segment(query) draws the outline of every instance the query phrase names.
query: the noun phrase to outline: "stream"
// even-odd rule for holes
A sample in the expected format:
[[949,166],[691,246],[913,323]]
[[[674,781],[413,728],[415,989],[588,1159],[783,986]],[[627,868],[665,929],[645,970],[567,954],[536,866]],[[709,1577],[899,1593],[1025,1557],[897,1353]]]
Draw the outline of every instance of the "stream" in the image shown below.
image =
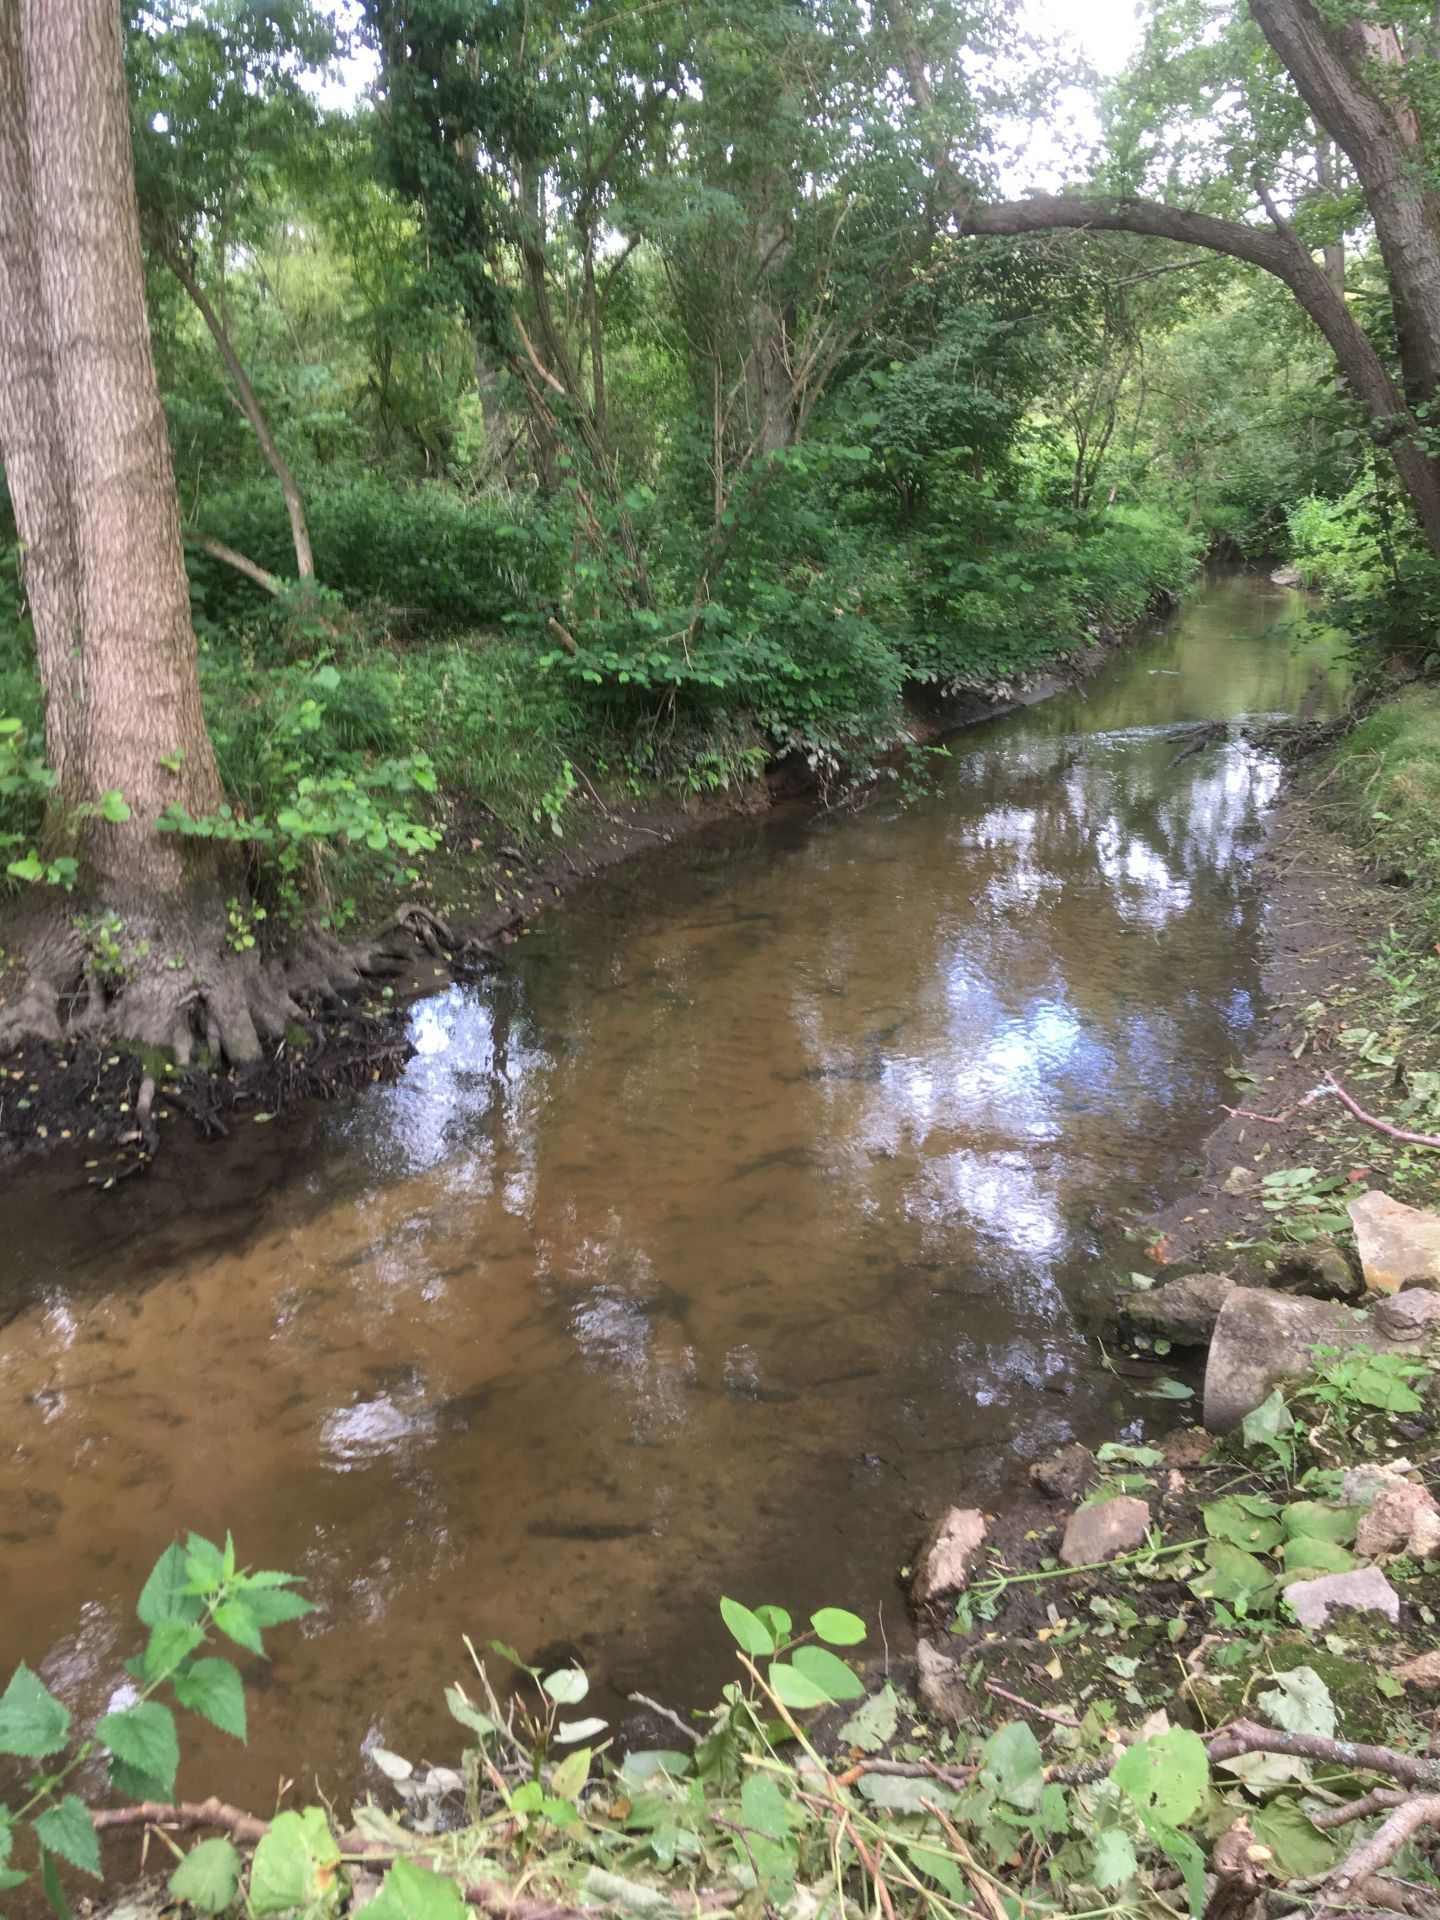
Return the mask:
[[1047,1451],[1164,1412],[1100,1363],[1098,1281],[1137,1263],[1124,1220],[1176,1192],[1258,1019],[1263,904],[1252,869],[1279,766],[1234,737],[1178,760],[1177,722],[1335,710],[1346,681],[1337,643],[1295,625],[1307,602],[1258,578],[1210,583],[1152,637],[1113,656],[1082,688],[955,735],[936,790],[907,807],[891,783],[861,812],[740,822],[604,877],[534,928],[481,987],[446,987],[412,1009],[413,1056],[396,1083],[204,1146],[175,1129],[150,1176],[101,1195],[58,1160],[13,1174],[0,1200],[0,1680],[22,1656],[85,1714],[122,1699],[136,1593],[175,1531],[233,1532],[243,1561],[302,1572],[318,1613],[271,1634],[273,1665],[239,1656],[254,1690],[247,1749],[186,1721],[181,1789],[271,1808],[281,1775],[345,1796],[382,1783],[365,1746],[453,1764],[463,1741],[440,1696],[492,1636],[550,1663],[578,1657],[617,1720],[632,1688],[680,1704],[708,1704],[731,1669],[717,1598],[851,1606],[905,1639],[897,1570],[942,1505],[996,1502]]

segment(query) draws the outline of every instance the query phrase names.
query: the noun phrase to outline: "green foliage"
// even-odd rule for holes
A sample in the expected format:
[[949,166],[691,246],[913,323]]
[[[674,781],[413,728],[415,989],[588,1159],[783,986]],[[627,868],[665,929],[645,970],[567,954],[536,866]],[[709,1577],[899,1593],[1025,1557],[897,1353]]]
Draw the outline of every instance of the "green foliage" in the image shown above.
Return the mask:
[[[137,1619],[149,1632],[144,1650],[126,1662],[132,1698],[101,1717],[89,1736],[76,1737],[70,1712],[31,1669],[21,1662],[0,1698],[0,1754],[45,1763],[31,1772],[13,1805],[0,1800],[0,1892],[25,1885],[29,1872],[13,1863],[16,1837],[30,1834],[45,1893],[63,1920],[70,1913],[53,1864],[57,1859],[98,1879],[101,1869],[98,1836],[85,1804],[70,1785],[84,1779],[93,1754],[107,1754],[112,1789],[131,1800],[170,1800],[180,1759],[179,1735],[173,1710],[156,1695],[167,1686],[177,1703],[242,1742],[246,1736],[243,1682],[231,1661],[202,1652],[218,1634],[264,1658],[263,1630],[308,1614],[312,1605],[296,1592],[296,1575],[242,1569],[228,1535],[223,1548],[193,1533],[161,1554],[136,1603]],[[203,1912],[220,1913],[233,1901],[240,1873],[239,1855],[230,1840],[200,1841],[172,1876],[172,1891]]]

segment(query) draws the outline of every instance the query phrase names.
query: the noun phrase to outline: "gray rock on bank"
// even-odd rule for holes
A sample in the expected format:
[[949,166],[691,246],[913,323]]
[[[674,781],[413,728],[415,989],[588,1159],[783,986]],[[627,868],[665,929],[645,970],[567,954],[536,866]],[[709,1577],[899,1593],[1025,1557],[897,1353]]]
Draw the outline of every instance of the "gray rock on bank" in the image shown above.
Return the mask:
[[1204,1426],[1213,1434],[1229,1433],[1282,1382],[1303,1378],[1312,1370],[1315,1347],[1345,1348],[1363,1344],[1381,1351],[1420,1351],[1428,1345],[1440,1323],[1440,1295],[1416,1291],[1376,1301],[1370,1310],[1362,1313],[1335,1302],[1290,1297],[1257,1289],[1237,1289],[1226,1297],[1214,1330],[1207,1363],[1204,1392]]
[[1237,1282],[1221,1273],[1202,1273],[1174,1278],[1150,1290],[1127,1295],[1124,1312],[1132,1328],[1153,1338],[1162,1338],[1177,1346],[1203,1346],[1209,1343],[1222,1306]]
[[1076,1511],[1067,1524],[1059,1554],[1062,1564],[1073,1568],[1100,1563],[1143,1545],[1149,1531],[1151,1519],[1150,1509],[1145,1501],[1129,1495],[1122,1495]]
[[1334,1611],[1345,1607],[1380,1613],[1392,1624],[1398,1624],[1400,1603],[1397,1591],[1377,1568],[1367,1567],[1347,1573],[1327,1575],[1311,1580],[1290,1581],[1285,1588],[1285,1596],[1301,1626],[1314,1630],[1326,1625]]
[[1368,1191],[1349,1203],[1347,1210],[1354,1228],[1366,1286],[1374,1292],[1395,1293],[1408,1281],[1421,1280],[1440,1281],[1440,1215],[1407,1205],[1380,1191]]

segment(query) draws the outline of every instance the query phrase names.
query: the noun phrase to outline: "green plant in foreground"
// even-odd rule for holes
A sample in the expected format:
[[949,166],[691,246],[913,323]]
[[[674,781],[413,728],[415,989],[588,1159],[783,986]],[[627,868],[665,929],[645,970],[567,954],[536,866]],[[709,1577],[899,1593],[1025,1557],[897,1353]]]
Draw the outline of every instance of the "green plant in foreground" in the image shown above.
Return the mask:
[[[193,1533],[161,1554],[136,1601],[136,1616],[149,1635],[143,1652],[126,1662],[134,1698],[102,1716],[89,1738],[75,1738],[71,1712],[25,1663],[17,1668],[0,1700],[0,1754],[38,1763],[17,1804],[0,1803],[0,1894],[26,1884],[31,1870],[16,1863],[16,1846],[33,1848],[45,1895],[58,1915],[70,1914],[56,1864],[60,1860],[98,1878],[101,1868],[99,1841],[89,1811],[71,1785],[97,1751],[109,1755],[109,1780],[116,1793],[130,1800],[167,1800],[173,1795],[181,1748],[173,1710],[157,1696],[166,1689],[177,1703],[241,1742],[246,1738],[246,1708],[241,1674],[228,1659],[204,1652],[219,1634],[256,1657],[264,1657],[263,1631],[311,1612],[312,1604],[294,1591],[297,1575],[240,1569],[230,1537],[222,1548]],[[232,1841],[218,1838],[201,1842],[176,1870],[174,1891],[206,1911],[220,1911],[235,1896],[241,1861]]]

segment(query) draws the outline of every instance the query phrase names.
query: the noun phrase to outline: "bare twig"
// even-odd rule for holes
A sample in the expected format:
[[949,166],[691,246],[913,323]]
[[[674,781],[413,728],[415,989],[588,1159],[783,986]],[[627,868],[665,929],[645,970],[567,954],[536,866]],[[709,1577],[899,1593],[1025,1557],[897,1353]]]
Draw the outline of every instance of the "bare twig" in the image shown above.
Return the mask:
[[1407,1796],[1397,1789],[1377,1788],[1357,1799],[1336,1807],[1320,1810],[1310,1815],[1313,1824],[1322,1829],[1332,1829],[1369,1816],[1373,1813],[1400,1805]]
[[1440,1793],[1413,1797],[1397,1807],[1366,1842],[1352,1853],[1322,1884],[1323,1895],[1316,1917],[1345,1903],[1352,1889],[1361,1889],[1369,1878],[1386,1867],[1405,1844],[1423,1827],[1440,1824]]
[[166,1803],[146,1802],[126,1807],[92,1810],[91,1817],[94,1828],[101,1832],[153,1827],[163,1832],[189,1832],[201,1827],[213,1827],[228,1833],[241,1845],[255,1845],[270,1830],[268,1822],[213,1796],[202,1802]]
[[1020,1707],[1027,1712],[1069,1729],[1078,1729],[1082,1723],[1072,1715],[1056,1709],[1051,1709],[1030,1701],[988,1679],[984,1684],[987,1692],[998,1698]]
[[1412,1144],[1440,1150],[1440,1135],[1420,1133],[1398,1127],[1367,1112],[1332,1073],[1326,1072],[1324,1078],[1328,1087],[1342,1102],[1355,1118],[1365,1125],[1385,1136],[1407,1144]]
[[633,1692],[626,1697],[631,1702],[644,1706],[670,1723],[686,1738],[694,1744],[699,1744],[701,1737],[698,1731],[685,1723],[677,1713],[639,1692]]

